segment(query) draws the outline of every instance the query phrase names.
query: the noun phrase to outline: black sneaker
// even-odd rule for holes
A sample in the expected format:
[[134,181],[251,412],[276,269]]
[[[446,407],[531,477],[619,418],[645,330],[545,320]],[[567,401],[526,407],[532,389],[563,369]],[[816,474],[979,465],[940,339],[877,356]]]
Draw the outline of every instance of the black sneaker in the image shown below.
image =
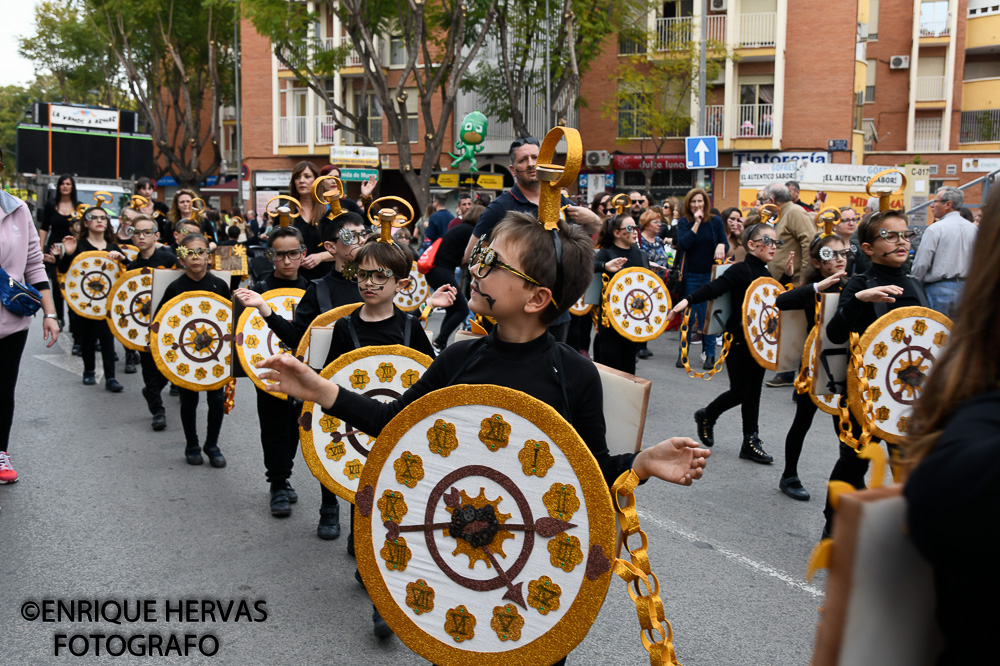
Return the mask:
[[373,633],[377,638],[384,639],[394,634],[392,630],[381,616],[376,608],[373,607],[373,612],[372,616],[373,624]]
[[699,440],[707,447],[711,448],[714,444],[714,422],[708,418],[705,409],[701,409],[695,412],[694,417],[696,423]]
[[291,505],[285,488],[271,489],[270,510],[271,515],[275,517],[288,517],[291,513]]
[[711,370],[714,366],[716,361],[715,357],[707,357],[703,365],[703,370]]
[[169,391],[169,395],[175,397],[179,396],[179,389],[176,385],[172,384],[171,383]]
[[95,385],[96,383],[95,372],[89,372],[85,371],[83,374],[82,383],[85,385]]
[[795,382],[795,373],[793,372],[777,373],[774,377],[766,381],[765,385],[769,387],[777,387],[794,386]]
[[204,461],[200,447],[188,447],[185,452],[186,460],[187,464],[192,465],[202,465]]
[[226,460],[218,446],[207,446],[203,449],[205,454],[209,459],[210,465],[215,468],[224,468],[227,464]]
[[154,415],[152,419],[151,426],[154,431],[161,431],[166,429],[167,425],[165,415],[164,413],[159,413]]
[[762,443],[756,432],[745,435],[744,440],[739,455],[740,459],[745,459],[762,464],[771,464],[773,461],[773,457],[765,452],[762,447]]
[[123,391],[124,387],[117,379],[113,378],[107,378],[105,387],[108,392],[118,393]]
[[137,352],[131,350],[127,350],[126,355],[124,371],[127,374],[135,374],[137,371],[137,364],[139,361]]
[[317,528],[317,536],[324,540],[333,540],[338,538],[341,533],[341,529],[339,521],[339,504],[334,505],[323,505],[320,509],[320,519]]
[[290,503],[293,504],[297,503],[298,499],[297,491],[291,486],[290,481],[286,481],[286,490],[288,498]]
[[652,357],[654,353],[642,347],[638,352],[638,359],[647,359]]
[[72,351],[71,352],[73,356],[82,357],[82,349],[80,343],[74,343],[72,347]]
[[779,489],[785,494],[793,499],[801,501],[808,501],[811,495],[805,490],[797,476],[787,477],[782,477],[779,481]]

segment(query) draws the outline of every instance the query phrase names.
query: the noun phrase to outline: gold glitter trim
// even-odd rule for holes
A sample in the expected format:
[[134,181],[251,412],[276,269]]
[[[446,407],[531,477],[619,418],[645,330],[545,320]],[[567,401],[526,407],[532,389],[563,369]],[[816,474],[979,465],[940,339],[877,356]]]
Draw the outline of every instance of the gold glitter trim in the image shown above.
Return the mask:
[[[557,443],[569,462],[579,485],[578,490],[583,500],[589,525],[587,542],[608,554],[614,553],[615,525],[610,496],[602,474],[593,456],[574,429],[551,407],[519,391],[492,385],[455,385],[435,391],[415,401],[395,417],[383,430],[367,459],[359,486],[376,488],[384,466],[399,459],[399,452],[394,450],[401,438],[418,424],[447,408],[464,405],[480,405],[508,410],[529,420],[545,433],[548,441]],[[611,571],[606,571],[592,580],[584,576],[575,597],[561,601],[570,605],[563,615],[547,633],[524,645],[514,645],[502,655],[465,650],[441,641],[414,624],[412,611],[404,605],[398,605],[386,586],[377,560],[378,554],[373,543],[373,522],[378,518],[366,519],[355,522],[355,544],[358,567],[366,583],[367,590],[382,616],[401,640],[419,655],[441,666],[463,666],[478,659],[484,663],[496,662],[499,656],[507,663],[553,663],[569,653],[586,635],[593,624],[602,605],[611,579]],[[380,543],[385,532],[381,525],[375,522]],[[431,566],[430,562],[419,561],[420,567]],[[528,502],[539,503],[540,497],[533,497]],[[509,456],[515,451],[508,447]]]
[[[243,333],[248,348],[251,331],[257,331],[260,337],[266,338],[267,331],[271,331],[265,321],[259,314],[256,308],[245,308],[241,313],[235,328],[237,334]],[[288,309],[287,304],[290,299],[296,306],[300,302],[305,292],[301,289],[287,288],[280,288],[264,292],[261,296],[273,311],[277,311],[278,299],[283,299],[280,303]],[[258,377],[255,359],[263,355],[257,354],[251,354],[241,345],[234,344],[238,361],[254,385],[266,392],[268,384]],[[275,391],[272,395],[278,398],[287,400],[287,395]]]
[[[774,303],[777,296],[784,291],[784,287],[776,280],[770,277],[760,277],[753,281],[748,288],[742,306],[742,314],[741,323],[745,338],[752,356],[759,365],[766,369],[777,370],[781,338],[780,318],[777,314],[777,309]],[[750,301],[761,303],[761,292],[766,297],[770,298],[769,303],[775,310],[775,326],[774,337],[778,341],[771,353],[764,353],[764,345],[762,341],[753,339],[762,337],[756,329],[756,313]],[[775,288],[772,296],[771,287]]]
[[[182,293],[161,305],[158,315],[151,324],[150,330],[158,332],[150,334],[150,349],[156,366],[166,379],[178,386],[193,391],[209,391],[221,389],[230,381],[231,371],[210,384],[198,384],[183,378],[191,370],[187,363],[178,364],[175,372],[170,359],[178,357],[174,351],[161,348],[161,335],[165,334],[167,326],[174,329],[180,328],[184,322],[175,315],[166,316],[179,304],[198,299],[209,299],[218,307],[232,310],[232,302],[212,292],[199,290]],[[219,362],[213,358],[207,358],[201,363],[189,361],[197,367],[213,365]],[[220,325],[223,335],[231,334],[231,325]],[[226,348],[229,343],[220,339],[219,344]]]
[[[306,429],[300,426],[299,430],[302,455],[312,474],[328,489],[347,501],[354,503],[356,489],[346,487],[333,478],[326,469],[320,457],[337,460],[344,455],[345,449],[343,441],[336,443],[331,442],[324,444],[321,450],[313,428]],[[325,367],[320,373],[321,378],[328,380],[341,371],[358,361],[369,357],[386,356],[404,357],[417,362],[426,369],[434,360],[423,353],[402,345],[379,345],[353,350],[342,355]],[[319,420],[321,431],[328,434],[336,430],[341,422],[333,416],[324,414]],[[307,414],[322,413],[321,409],[311,402],[303,403],[302,414]],[[327,419],[333,419],[328,425],[335,423],[329,430],[321,424]],[[336,312],[334,308],[329,314]]]
[[[139,327],[124,309],[123,305],[118,305],[114,313],[109,311],[106,317],[109,329],[115,338],[127,349],[135,351],[146,351],[146,338],[148,331],[148,325]],[[114,283],[109,294],[108,301],[117,300],[123,302],[142,297],[132,296],[138,293],[141,285],[147,294],[151,293],[151,279],[148,286],[144,286],[144,279],[143,271],[150,270],[141,268],[122,273]],[[117,312],[120,307],[122,312]]]

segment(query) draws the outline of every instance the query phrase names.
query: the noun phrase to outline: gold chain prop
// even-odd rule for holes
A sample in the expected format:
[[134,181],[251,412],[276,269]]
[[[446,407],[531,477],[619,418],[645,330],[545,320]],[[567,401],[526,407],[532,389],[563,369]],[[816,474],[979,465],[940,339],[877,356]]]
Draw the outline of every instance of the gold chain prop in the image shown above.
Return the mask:
[[850,422],[850,412],[848,407],[846,394],[841,396],[839,403],[839,422],[841,441],[860,453],[870,443],[871,435],[869,424],[874,421],[874,408],[871,393],[860,347],[859,337],[858,333],[851,333],[850,340],[850,358],[848,366],[848,372],[856,373],[859,383],[859,393],[865,404],[865,412],[860,420],[862,428],[861,436],[855,440],[852,434]]
[[706,381],[710,380],[712,376],[720,372],[727,356],[733,339],[731,334],[727,332],[723,335],[724,344],[722,352],[717,359],[712,369],[706,372],[693,371],[689,363],[688,354],[688,350],[687,333],[689,329],[689,321],[692,309],[688,308],[685,312],[681,327],[681,360],[686,373],[691,377],[704,379]]
[[[798,394],[807,394],[812,391],[813,383],[813,378],[810,372],[811,364],[803,364],[795,381],[794,386]],[[822,320],[821,315],[821,306],[822,300],[821,296],[818,292],[815,296],[815,305],[814,328],[821,325]],[[815,346],[820,345],[820,332],[817,328]]]
[[[621,475],[612,486],[612,496],[622,534],[622,545],[629,554],[631,561],[619,558],[615,562],[615,573],[627,583],[629,594],[635,604],[642,632],[641,637],[643,646],[649,654],[651,666],[661,666],[665,665],[680,666],[673,645],[672,627],[665,617],[658,578],[652,573],[647,552],[648,540],[646,533],[641,529],[636,508],[634,492],[640,481],[634,471],[630,470]],[[629,537],[639,534],[641,545],[633,549],[629,544]]]

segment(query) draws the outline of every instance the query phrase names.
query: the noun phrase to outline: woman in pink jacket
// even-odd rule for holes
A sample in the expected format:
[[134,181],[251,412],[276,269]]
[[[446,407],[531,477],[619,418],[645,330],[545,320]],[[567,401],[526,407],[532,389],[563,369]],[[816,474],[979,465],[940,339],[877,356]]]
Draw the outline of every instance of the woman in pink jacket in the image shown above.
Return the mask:
[[[0,265],[14,280],[31,285],[39,291],[42,297],[43,321],[43,335],[50,347],[58,340],[59,330],[55,309],[44,267],[38,233],[25,203],[5,192],[0,191]],[[14,396],[20,361],[25,345],[31,318],[15,315],[0,305],[0,484],[14,483],[19,477],[11,465],[9,453],[9,436],[13,420]],[[3,152],[0,148],[0,171],[3,171]]]

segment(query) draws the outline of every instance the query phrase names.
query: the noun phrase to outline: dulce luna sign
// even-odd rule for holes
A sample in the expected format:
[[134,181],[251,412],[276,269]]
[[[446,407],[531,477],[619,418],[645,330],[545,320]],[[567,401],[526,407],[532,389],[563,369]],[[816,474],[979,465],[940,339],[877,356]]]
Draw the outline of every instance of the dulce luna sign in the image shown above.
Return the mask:
[[49,105],[50,124],[95,129],[117,130],[119,126],[119,111],[110,109],[99,109],[57,105]]

